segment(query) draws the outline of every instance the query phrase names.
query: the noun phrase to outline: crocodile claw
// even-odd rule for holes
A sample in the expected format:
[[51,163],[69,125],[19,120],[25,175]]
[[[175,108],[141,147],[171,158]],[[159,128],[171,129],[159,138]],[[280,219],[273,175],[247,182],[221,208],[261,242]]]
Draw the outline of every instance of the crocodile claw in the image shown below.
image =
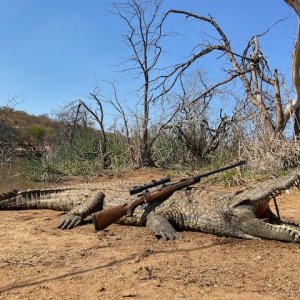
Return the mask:
[[174,240],[179,236],[174,228],[163,215],[161,215],[153,213],[147,218],[147,222],[146,225],[150,232],[152,232],[156,237],[160,238],[160,237],[164,240]]
[[173,240],[177,239],[178,235],[174,229],[174,231],[172,230],[171,232],[167,231],[162,231],[155,233],[156,238],[157,237],[161,237],[161,238],[166,241],[169,240]]
[[81,224],[83,220],[84,219],[80,216],[71,214],[67,214],[61,221],[57,227],[63,229],[61,230],[67,229],[71,229]]

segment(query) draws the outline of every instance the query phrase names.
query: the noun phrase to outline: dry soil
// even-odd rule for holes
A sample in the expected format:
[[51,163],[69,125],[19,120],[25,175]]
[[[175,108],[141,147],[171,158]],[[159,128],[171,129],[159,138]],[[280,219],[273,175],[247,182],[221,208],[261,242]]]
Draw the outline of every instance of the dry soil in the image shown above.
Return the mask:
[[[300,299],[300,273],[299,269],[300,253],[300,245],[267,240],[253,241],[221,237],[208,234],[191,232],[182,232],[178,241],[168,241],[158,240],[143,227],[133,227],[113,225],[104,231],[96,233],[91,222],[69,231],[62,231],[56,228],[62,213],[48,210],[31,210],[27,211],[1,211],[0,238],[0,299],[124,299],[128,298],[141,299],[252,299],[256,297],[262,299]],[[278,200],[282,215],[289,220],[300,222],[300,192],[295,190],[289,195],[281,196]],[[154,179],[150,176],[144,176],[141,180]],[[110,179],[113,186],[114,179]]]

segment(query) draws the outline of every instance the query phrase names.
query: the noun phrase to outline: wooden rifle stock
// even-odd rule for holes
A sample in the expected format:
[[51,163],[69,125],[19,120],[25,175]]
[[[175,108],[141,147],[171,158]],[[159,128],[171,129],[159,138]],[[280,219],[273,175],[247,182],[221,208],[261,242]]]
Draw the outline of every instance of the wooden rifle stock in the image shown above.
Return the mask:
[[104,229],[115,222],[121,218],[126,214],[129,207],[129,205],[125,203],[125,204],[120,205],[109,208],[92,214],[92,220],[96,231],[102,230]]
[[159,200],[163,201],[170,197],[175,191],[185,188],[194,184],[200,182],[201,178],[209,176],[213,174],[221,172],[232,168],[246,164],[246,161],[240,161],[236,163],[213,171],[212,171],[190,178],[186,179],[164,186],[157,190],[152,192],[146,191],[139,195],[137,199],[130,204],[127,203],[103,210],[92,214],[92,218],[96,231],[102,230],[126,215],[130,217],[133,215],[133,212],[136,207],[145,203],[149,203],[154,202]]

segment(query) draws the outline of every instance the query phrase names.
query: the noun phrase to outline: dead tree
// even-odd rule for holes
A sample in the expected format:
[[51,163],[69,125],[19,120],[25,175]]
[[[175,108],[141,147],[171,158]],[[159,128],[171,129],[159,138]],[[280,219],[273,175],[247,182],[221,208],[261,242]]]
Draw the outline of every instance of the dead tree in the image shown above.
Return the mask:
[[126,141],[127,147],[129,150],[130,155],[130,159],[132,166],[135,166],[139,164],[139,161],[136,160],[136,157],[134,149],[134,145],[133,145],[131,136],[130,131],[130,127],[129,123],[128,116],[119,98],[118,93],[115,82],[108,82],[112,88],[113,92],[113,97],[111,98],[107,98],[106,96],[106,102],[113,106],[114,109],[116,110],[123,122]]
[[82,100],[78,100],[78,107],[80,108],[81,106],[90,114],[93,119],[98,125],[100,129],[99,134],[100,139],[99,140],[99,144],[101,148],[100,150],[102,158],[102,164],[104,169],[106,169],[110,167],[110,159],[108,149],[108,143],[107,136],[104,123],[104,111],[102,102],[99,96],[99,92],[97,86],[95,89],[90,95],[96,104],[96,109],[94,109],[90,106],[84,101]]
[[[232,48],[229,40],[224,32],[215,20],[211,16],[205,17],[190,12],[178,10],[169,10],[165,15],[161,25],[162,29],[170,15],[179,15],[183,16],[187,19],[193,19],[207,24],[213,28],[216,34],[210,41],[204,41],[193,50],[190,58],[184,62],[174,66],[171,71],[164,75],[158,76],[159,83],[156,88],[163,94],[169,93],[180,80],[185,72],[200,59],[213,52],[217,52],[222,56],[226,56],[232,68],[225,70],[227,75],[225,79],[212,85],[207,87],[207,90],[195,97],[194,102],[204,98],[207,94],[215,92],[220,87],[239,79],[245,91],[246,97],[245,102],[253,105],[260,114],[263,125],[263,131],[271,136],[282,137],[288,120],[291,114],[299,105],[297,95],[293,102],[285,105],[281,95],[280,85],[278,72],[276,69],[271,72],[259,45],[259,36],[254,36],[249,42],[242,54],[236,53]],[[299,57],[294,55],[293,65],[298,65],[299,69]],[[299,77],[299,70],[293,75]]]
[[162,0],[147,0],[143,1],[133,0],[127,0],[120,3],[114,3],[114,9],[113,13],[120,17],[125,23],[127,25],[128,31],[125,35],[125,41],[129,48],[132,54],[126,62],[130,64],[130,66],[126,71],[134,72],[137,76],[142,78],[142,88],[140,89],[141,101],[143,109],[141,120],[140,149],[140,166],[154,166],[154,162],[152,156],[151,145],[149,133],[150,116],[150,112],[154,97],[150,90],[150,84],[152,80],[152,74],[156,70],[161,53],[160,41],[163,36],[162,32],[157,27],[157,20]]
[[[86,157],[91,155],[101,157],[102,162],[101,163],[103,168],[106,169],[110,167],[110,159],[108,149],[108,141],[104,121],[104,113],[103,102],[106,102],[100,98],[98,85],[94,90],[89,96],[93,103],[88,103],[88,100],[79,99],[72,102],[65,106],[58,114],[58,123],[61,128],[61,130],[57,132],[62,134],[61,138],[56,138],[56,142],[68,143],[68,146],[78,152],[80,158]],[[83,152],[82,145],[78,146],[78,142],[85,140],[85,138],[87,131],[91,132],[92,131],[95,138],[94,148],[87,151],[89,152]],[[97,125],[98,129],[95,129],[93,124]],[[99,142],[96,142],[97,138]]]
[[[126,100],[120,98],[115,82],[111,82],[103,81],[103,83],[108,84],[112,91],[112,92],[109,96],[105,95],[101,96],[102,101],[112,106],[115,111],[115,125],[122,126],[121,124],[123,123],[123,131],[124,141],[126,141],[126,145],[130,155],[130,159],[131,165],[136,168],[146,165],[141,164],[142,160],[141,155],[141,140],[139,122],[140,118],[136,113],[132,113],[130,108],[126,107]],[[173,119],[177,114],[182,107],[181,103],[177,103],[171,107],[164,109],[164,102],[160,102],[160,115],[159,113],[160,120],[159,120],[148,126],[147,130],[152,132],[151,133],[148,139],[148,146],[151,151],[151,155],[155,151],[154,147],[155,143],[160,136],[163,130],[166,129]],[[159,106],[156,102],[153,107]],[[154,163],[151,156],[152,161],[154,165]]]
[[177,101],[180,108],[175,117],[169,125],[168,129],[175,133],[178,139],[192,155],[194,158],[202,160],[206,158],[217,150],[218,150],[220,145],[225,145],[227,140],[227,130],[231,120],[223,114],[221,108],[218,120],[213,120],[210,117],[210,111],[215,105],[213,102],[214,95],[209,93],[206,94],[201,101],[194,101],[195,97],[204,91],[207,91],[207,86],[204,79],[205,75],[201,70],[198,70],[188,75],[180,94],[172,97],[172,102]]
[[[74,101],[64,106],[62,110],[57,113],[57,122],[58,120],[57,126],[59,127],[56,132],[60,132],[63,136],[61,139],[64,143],[68,142],[68,146],[72,147],[77,136],[83,131],[84,131],[88,124],[88,118],[87,114],[85,110],[81,109],[82,105],[79,105],[78,101]],[[56,140],[60,140],[59,138]]]
[[284,115],[286,120],[295,112],[294,130],[296,139],[299,140],[300,136],[300,1],[296,0],[285,0],[285,2],[293,8],[298,16],[298,31],[294,46],[292,65],[292,78],[294,90],[295,96],[294,94],[294,99],[290,102],[288,104],[284,111]]

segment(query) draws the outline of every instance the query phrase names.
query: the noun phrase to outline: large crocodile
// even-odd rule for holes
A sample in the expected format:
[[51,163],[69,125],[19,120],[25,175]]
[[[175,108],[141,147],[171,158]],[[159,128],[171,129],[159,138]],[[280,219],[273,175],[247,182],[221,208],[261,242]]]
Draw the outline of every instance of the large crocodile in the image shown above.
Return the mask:
[[[272,212],[269,206],[269,202],[284,191],[294,187],[300,188],[300,170],[287,176],[260,183],[252,187],[226,195],[216,192],[208,192],[202,188],[177,191],[168,200],[143,205],[136,208],[133,217],[123,217],[118,223],[130,225],[146,225],[150,232],[159,237],[172,240],[177,237],[176,229],[198,231],[224,236],[229,236],[248,239],[256,239],[263,238],[283,241],[300,242],[300,225],[290,222],[284,221]],[[20,191],[13,191],[0,195],[0,210],[46,208],[57,210],[69,211],[57,227],[64,229],[69,229],[81,224],[84,218],[96,211],[130,201],[126,195],[126,181],[113,186],[109,183],[100,187],[107,195],[106,199],[103,192],[98,189],[87,187],[36,190]]]

